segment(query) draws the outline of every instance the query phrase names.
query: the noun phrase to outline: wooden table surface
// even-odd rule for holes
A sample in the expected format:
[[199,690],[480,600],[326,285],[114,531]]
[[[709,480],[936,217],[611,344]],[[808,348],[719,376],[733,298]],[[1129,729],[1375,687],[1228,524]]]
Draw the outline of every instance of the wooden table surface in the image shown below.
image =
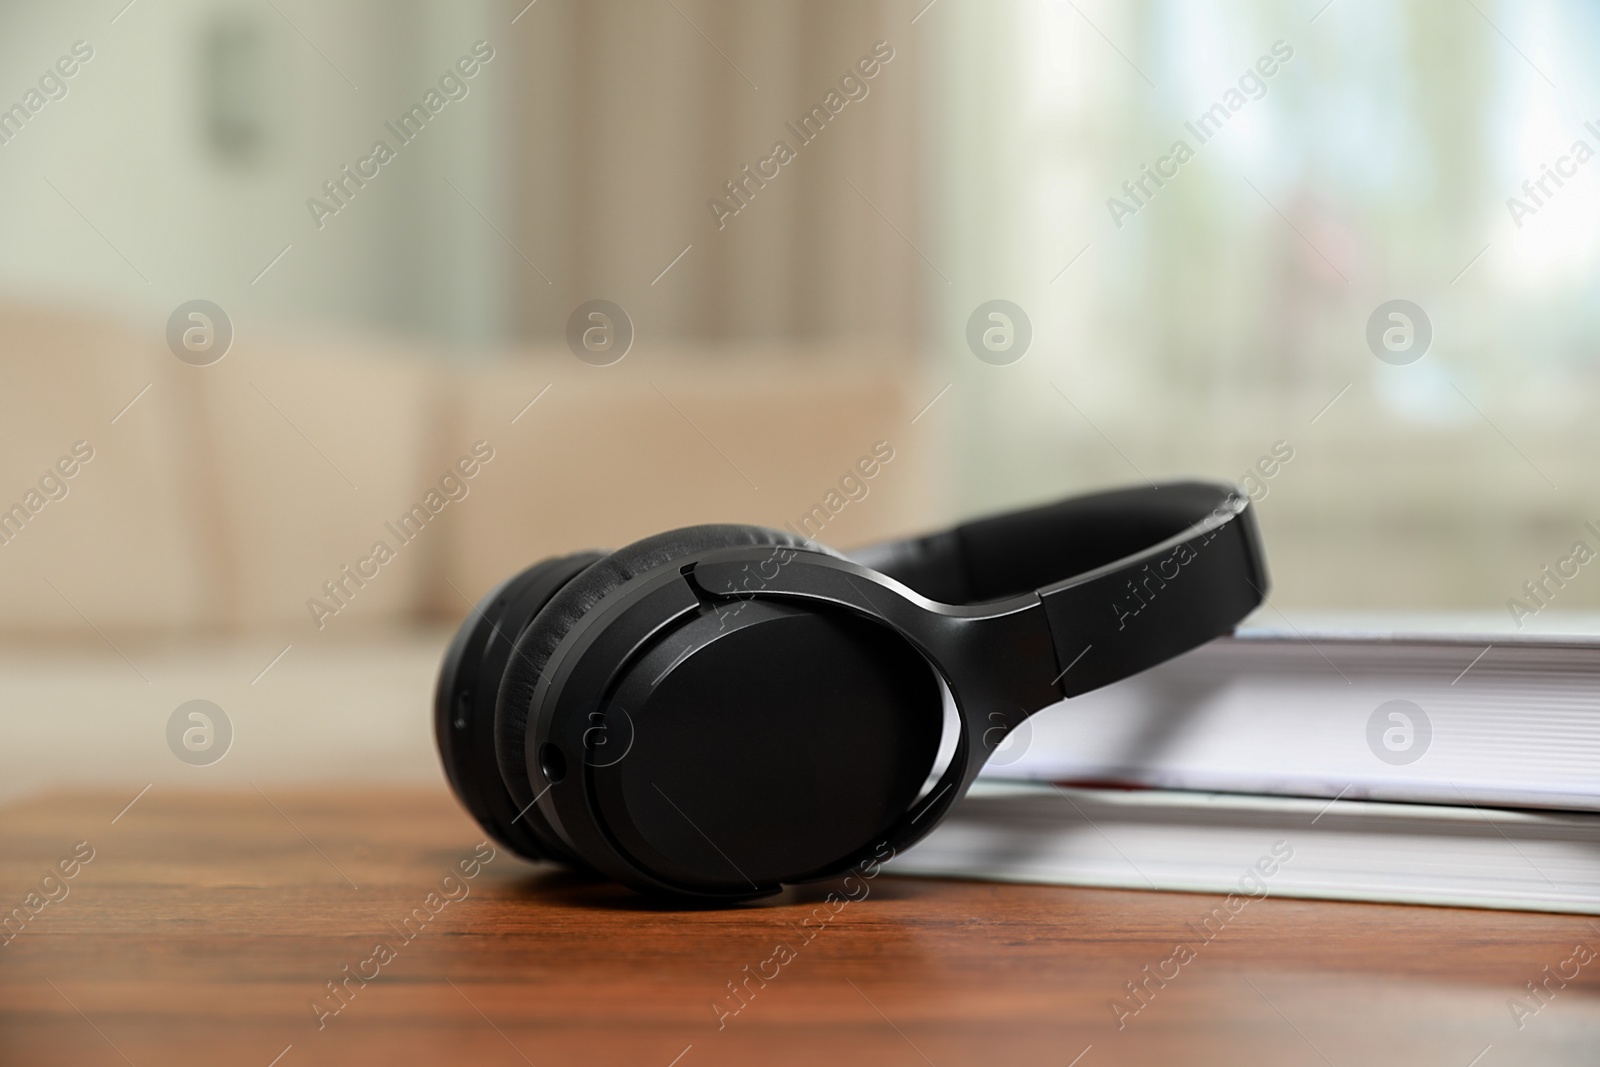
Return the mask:
[[[45,796],[0,810],[0,908],[22,910],[0,952],[0,1065],[251,1065],[466,1063],[481,1065],[626,1063],[660,1067],[717,1064],[1080,1064],[1438,1064],[1447,1067],[1600,1063],[1600,959],[1574,965],[1574,946],[1600,945],[1600,927],[1579,917],[1268,899],[1254,904],[1184,965],[1119,1027],[1111,1002],[1165,958],[1218,901],[1210,896],[927,881],[879,876],[863,899],[829,909],[822,886],[730,911],[661,909],[608,884],[521,862],[503,851],[474,868],[481,835],[443,791],[192,793],[156,786],[124,811],[134,792]],[[1536,1002],[1523,986],[1549,968],[1579,975]],[[727,986],[748,981],[742,1005]]]

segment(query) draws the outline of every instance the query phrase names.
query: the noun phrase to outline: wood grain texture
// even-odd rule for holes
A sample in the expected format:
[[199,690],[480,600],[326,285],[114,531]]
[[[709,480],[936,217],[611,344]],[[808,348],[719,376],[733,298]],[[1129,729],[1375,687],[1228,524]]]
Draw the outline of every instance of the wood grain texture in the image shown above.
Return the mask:
[[[9,1065],[228,1064],[256,1065],[463,1063],[492,1065],[921,1064],[1129,1064],[1440,1064],[1449,1067],[1595,1063],[1600,1056],[1600,959],[1588,964],[1518,1029],[1508,1002],[1583,944],[1600,946],[1600,927],[1577,917],[1268,899],[1248,905],[1212,943],[1200,944],[1189,929],[1219,902],[1212,896],[924,881],[881,876],[807,941],[799,926],[840,886],[811,887],[774,901],[724,911],[654,907],[621,889],[498,854],[474,877],[444,887],[461,898],[428,911],[428,896],[483,837],[442,791],[188,793],[157,786],[113,822],[135,792],[47,796],[0,810],[0,909],[21,906],[53,866],[86,840],[95,854],[0,950],[0,1063]],[[1196,955],[1119,1030],[1109,1002],[1185,940]],[[320,1027],[311,1003],[350,968],[367,968],[379,941],[395,954]],[[726,985],[744,979],[746,965],[778,973],[720,1025],[712,1003],[737,1006]],[[395,929],[417,907],[430,919],[408,939]],[[794,951],[787,963],[768,963],[780,942]]]

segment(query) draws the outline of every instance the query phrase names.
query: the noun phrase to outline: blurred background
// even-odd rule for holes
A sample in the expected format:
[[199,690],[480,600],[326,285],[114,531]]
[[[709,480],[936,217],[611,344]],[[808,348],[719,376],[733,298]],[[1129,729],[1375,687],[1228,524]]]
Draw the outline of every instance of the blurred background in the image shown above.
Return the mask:
[[[707,520],[792,524],[824,507],[823,540],[842,548],[1093,487],[1195,475],[1245,481],[1257,500],[1275,580],[1270,622],[1326,612],[1472,610],[1509,623],[1509,600],[1582,541],[1600,548],[1594,420],[1600,312],[1591,296],[1600,244],[1600,98],[1593,65],[1600,11],[1580,2],[1289,0],[459,0],[100,0],[0,7],[0,503],[0,792],[71,782],[436,778],[427,711],[436,662],[453,627],[494,583],[541,557]],[[172,758],[165,730],[176,706],[211,700],[230,718],[229,758],[200,769]],[[967,337],[991,299],[1015,304],[1011,348],[983,353]],[[1600,584],[1584,570],[1546,599],[1561,610],[1600,608]],[[885,444],[894,456],[853,500],[839,488],[848,467]],[[1393,300],[1411,301],[1402,351],[1378,344]],[[613,347],[585,350],[582,330],[599,322]],[[450,474],[477,447],[475,474]]]

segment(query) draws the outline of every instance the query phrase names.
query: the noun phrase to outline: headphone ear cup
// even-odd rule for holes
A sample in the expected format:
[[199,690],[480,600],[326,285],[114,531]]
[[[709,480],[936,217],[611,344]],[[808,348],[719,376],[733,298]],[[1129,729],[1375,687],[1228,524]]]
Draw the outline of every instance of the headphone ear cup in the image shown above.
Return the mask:
[[758,546],[801,548],[835,555],[831,550],[789,533],[758,526],[734,524],[709,524],[665,532],[630,544],[598,560],[563,586],[542,608],[516,641],[516,648],[507,661],[494,716],[495,749],[500,775],[519,810],[536,799],[526,770],[529,718],[537,685],[557,646],[582,618],[628,581],[673,561],[718,548]]
[[493,839],[528,859],[568,858],[556,835],[543,822],[542,815],[515,802],[502,779],[495,753],[494,713],[499,689],[508,659],[513,656],[516,639],[551,598],[585,568],[602,558],[604,553],[590,552],[546,560],[509,579],[483,598],[457,632],[443,663],[435,698],[435,737],[447,778],[459,801]]
[[[626,664],[608,698],[627,713],[626,749],[613,749],[584,776],[584,794],[593,813],[584,841],[573,830],[582,818],[572,796],[558,796],[565,832],[592,865],[631,885],[742,900],[774,891],[780,885],[842,873],[853,858],[885,846],[930,779],[945,728],[937,670],[908,638],[885,623],[830,606],[755,597],[729,616],[707,611],[683,615]],[[540,741],[565,745],[568,766],[583,743],[578,723],[556,721]]]

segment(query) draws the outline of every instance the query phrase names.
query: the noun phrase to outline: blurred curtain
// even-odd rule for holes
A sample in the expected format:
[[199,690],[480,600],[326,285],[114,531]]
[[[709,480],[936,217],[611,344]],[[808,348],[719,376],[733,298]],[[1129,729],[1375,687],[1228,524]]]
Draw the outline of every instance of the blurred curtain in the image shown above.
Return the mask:
[[[653,337],[734,341],[750,338],[881,337],[884,352],[907,351],[918,330],[918,288],[931,274],[919,254],[917,30],[904,6],[876,0],[541,0],[519,18],[509,47],[521,49],[512,101],[511,189],[514,322],[523,337],[559,334],[571,309],[590,298],[614,299],[631,313],[643,344]],[[893,54],[808,144],[788,127],[841,91],[840,82],[881,41]],[[718,220],[706,204],[742,171],[770,158],[779,140],[796,152],[736,216]]]

